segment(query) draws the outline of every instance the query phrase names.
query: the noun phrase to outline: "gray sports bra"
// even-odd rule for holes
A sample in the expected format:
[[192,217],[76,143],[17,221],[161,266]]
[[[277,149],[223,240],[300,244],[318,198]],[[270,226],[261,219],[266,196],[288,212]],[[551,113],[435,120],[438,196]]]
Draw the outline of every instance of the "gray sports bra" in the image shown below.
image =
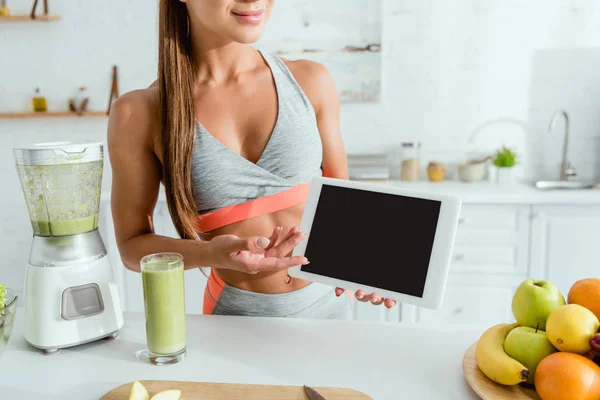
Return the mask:
[[278,100],[278,114],[276,123],[265,149],[256,164],[235,153],[216,139],[196,120],[195,127],[195,142],[192,161],[192,182],[195,201],[199,215],[210,213],[225,207],[237,205],[275,194],[298,185],[310,182],[314,176],[321,176],[322,145],[317,125],[315,113],[311,103],[283,61],[275,55],[260,51],[273,74]]

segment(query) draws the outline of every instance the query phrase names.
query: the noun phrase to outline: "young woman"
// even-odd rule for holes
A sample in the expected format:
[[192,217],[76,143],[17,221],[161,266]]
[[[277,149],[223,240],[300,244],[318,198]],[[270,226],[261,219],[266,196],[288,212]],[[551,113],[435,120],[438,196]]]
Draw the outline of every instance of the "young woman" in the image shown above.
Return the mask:
[[[275,1],[271,0],[161,0],[159,8],[159,53],[158,80],[149,87],[122,95],[112,106],[108,131],[108,144],[112,173],[112,208],[117,241],[122,260],[129,270],[140,271],[140,259],[145,255],[158,252],[177,252],[184,256],[186,269],[205,267],[211,268],[204,296],[204,314],[219,314],[351,319],[351,299],[342,289],[291,278],[286,272],[289,267],[310,262],[305,257],[291,257],[292,250],[305,236],[298,228],[310,181],[318,174],[347,180],[347,165],[339,128],[339,105],[332,77],[322,65],[305,60],[290,61],[253,48],[251,44],[260,38]],[[176,239],[154,234],[152,217],[161,181],[164,185],[171,217],[181,238]],[[392,307],[396,302],[359,291],[354,294],[359,301]]]

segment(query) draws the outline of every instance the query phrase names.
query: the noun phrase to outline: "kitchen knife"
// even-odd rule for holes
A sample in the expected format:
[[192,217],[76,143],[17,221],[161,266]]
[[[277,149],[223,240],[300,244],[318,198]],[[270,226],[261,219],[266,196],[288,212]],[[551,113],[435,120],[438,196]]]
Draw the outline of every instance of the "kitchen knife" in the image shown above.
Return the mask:
[[314,389],[305,385],[304,384],[304,389],[309,399],[310,400],[326,400],[325,398]]

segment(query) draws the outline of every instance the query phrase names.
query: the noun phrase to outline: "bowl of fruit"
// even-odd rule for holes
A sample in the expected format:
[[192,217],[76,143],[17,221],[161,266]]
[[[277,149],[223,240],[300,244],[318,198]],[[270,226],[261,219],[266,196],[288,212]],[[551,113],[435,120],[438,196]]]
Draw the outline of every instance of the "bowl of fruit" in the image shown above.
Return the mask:
[[481,336],[465,353],[463,359],[463,372],[466,380],[473,390],[483,399],[596,400],[600,399],[600,278],[586,278],[576,282],[570,287],[567,299],[553,283],[545,280],[527,279],[520,284],[513,295],[511,307],[515,321],[500,323],[488,328]]
[[17,308],[18,297],[13,291],[0,284],[0,357],[1,357],[11,335],[15,316]]

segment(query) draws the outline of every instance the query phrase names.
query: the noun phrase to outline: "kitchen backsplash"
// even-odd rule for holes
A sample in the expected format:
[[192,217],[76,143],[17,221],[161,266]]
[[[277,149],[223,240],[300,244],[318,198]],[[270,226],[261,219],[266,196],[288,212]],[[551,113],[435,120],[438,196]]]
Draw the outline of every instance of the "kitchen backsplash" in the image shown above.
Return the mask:
[[[571,119],[570,161],[577,169],[580,178],[600,179],[600,26],[600,2],[593,0],[459,0],[448,2],[433,0],[383,0],[382,99],[380,103],[343,104],[341,108],[341,128],[347,152],[351,154],[380,153],[404,141],[421,141],[421,167],[423,171],[430,160],[441,160],[452,166],[469,157],[485,155],[505,144],[517,149],[521,157],[520,175],[548,178],[558,178],[563,138],[561,121],[553,135],[548,133],[549,120],[557,109],[567,109]],[[27,105],[34,88],[39,85],[50,99],[83,85],[87,86],[91,109],[106,109],[110,85],[110,67],[118,64],[121,93],[151,84],[156,75],[156,5],[143,0],[93,2],[64,0],[52,2],[52,12],[62,16],[61,22],[50,24],[3,24],[0,28],[0,46],[6,56],[0,58],[0,111],[19,110]],[[105,140],[106,118],[89,119],[0,120],[0,180],[4,189],[0,199],[0,280],[19,289],[22,285],[31,236],[31,229],[13,163],[11,148],[28,142],[83,138]],[[103,189],[110,189],[110,170],[107,156]],[[28,5],[10,4],[14,12],[27,10]]]

